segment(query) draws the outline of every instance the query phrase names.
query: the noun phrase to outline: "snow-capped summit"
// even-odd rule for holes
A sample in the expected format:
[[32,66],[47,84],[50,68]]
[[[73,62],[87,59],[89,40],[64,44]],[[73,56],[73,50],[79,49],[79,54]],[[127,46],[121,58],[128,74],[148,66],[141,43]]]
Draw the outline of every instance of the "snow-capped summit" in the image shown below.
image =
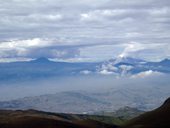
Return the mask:
[[121,76],[139,74],[144,72],[144,73],[152,71],[160,74],[165,73],[170,73],[170,61],[169,59],[165,59],[159,62],[148,62],[144,60],[134,58],[130,57],[122,56],[118,56],[117,58],[113,59],[111,59],[101,64],[100,68],[96,71],[101,74],[115,74]]
[[115,60],[115,63],[114,64],[123,63],[134,64],[138,64],[143,63],[146,61],[139,59],[126,56],[120,56],[122,55],[118,56]]
[[133,69],[135,65],[137,65],[141,64],[145,62],[144,60],[134,58],[122,56],[119,56],[115,59],[111,59],[103,63],[98,70],[100,74],[117,74],[122,75],[122,74],[124,75],[129,73],[129,71]]

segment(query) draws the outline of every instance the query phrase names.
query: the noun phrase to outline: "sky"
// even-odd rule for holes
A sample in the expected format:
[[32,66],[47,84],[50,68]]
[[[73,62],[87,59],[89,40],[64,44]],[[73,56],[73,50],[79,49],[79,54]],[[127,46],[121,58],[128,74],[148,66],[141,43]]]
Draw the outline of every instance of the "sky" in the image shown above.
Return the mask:
[[27,60],[42,57],[50,58],[57,61],[86,62],[104,61],[112,58],[128,56],[153,61],[157,61],[166,58],[170,58],[170,0],[0,0],[0,62]]

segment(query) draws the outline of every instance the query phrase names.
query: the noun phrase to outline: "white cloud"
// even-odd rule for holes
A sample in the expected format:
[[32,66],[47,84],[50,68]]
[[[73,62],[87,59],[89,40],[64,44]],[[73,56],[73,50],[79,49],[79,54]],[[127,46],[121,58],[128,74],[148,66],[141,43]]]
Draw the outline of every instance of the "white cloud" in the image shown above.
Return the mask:
[[115,73],[107,70],[101,70],[99,73],[103,75],[113,75]]
[[37,22],[40,21],[44,21],[42,20],[49,21],[57,21],[62,20],[63,16],[60,14],[48,14],[50,15],[46,14],[42,15],[44,14],[32,14],[24,18],[27,20],[29,19],[32,20],[30,19],[37,21]]
[[124,51],[123,49],[122,51],[119,55],[119,57],[131,57],[138,58],[150,61],[159,61],[165,58],[168,58],[170,54],[168,51],[168,50],[170,47],[170,45],[167,43],[144,43],[136,42],[132,41],[132,42],[122,44],[122,47],[124,47]]
[[0,49],[3,49],[1,50],[6,49],[16,49],[21,48],[36,47],[41,47],[49,45],[51,43],[49,41],[40,39],[41,38],[33,38],[35,39],[21,40],[13,40],[5,42],[1,42],[0,45]]
[[105,18],[112,18],[118,16],[120,16],[127,13],[129,10],[120,9],[116,9],[112,10],[107,9],[105,10],[97,10],[91,11],[87,13],[82,13],[81,16],[81,20],[84,21],[96,21],[105,20]]
[[126,46],[123,52],[118,56],[123,57],[129,56],[129,54],[143,49],[145,48],[142,44],[135,42],[131,42],[124,45],[126,45]]
[[143,78],[153,76],[159,76],[164,74],[156,71],[148,70],[149,71],[145,71],[132,76],[130,77],[133,78]]
[[139,37],[143,36],[143,34],[138,32],[129,32],[125,34],[125,37],[129,38],[130,37]]
[[150,10],[150,14],[154,16],[164,16],[169,15],[170,11],[169,7],[162,7],[164,8],[156,9],[152,9]]
[[[78,53],[79,55],[79,50],[74,48],[67,48],[67,45],[61,45],[62,43],[59,39],[58,43],[56,40],[43,39],[37,38],[32,38],[34,39],[22,40],[13,40],[6,42],[1,42],[0,45],[0,59],[5,60],[8,58],[10,59],[13,58],[19,58],[18,60],[20,60],[20,58],[36,58],[42,57],[53,58],[68,58],[76,56]],[[68,43],[69,45],[69,42]]]

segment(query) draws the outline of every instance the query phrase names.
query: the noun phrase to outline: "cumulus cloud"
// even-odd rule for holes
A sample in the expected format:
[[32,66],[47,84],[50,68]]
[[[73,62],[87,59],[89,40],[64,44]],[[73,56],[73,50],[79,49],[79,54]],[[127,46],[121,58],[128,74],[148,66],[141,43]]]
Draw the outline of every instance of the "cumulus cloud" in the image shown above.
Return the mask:
[[115,73],[107,70],[101,70],[99,73],[103,75],[113,75]]
[[124,46],[124,50],[122,50],[122,51],[119,55],[119,57],[130,57],[139,58],[152,61],[159,61],[164,58],[169,58],[169,52],[167,52],[170,47],[166,42],[165,44],[159,43],[148,43],[144,44],[139,42],[131,42],[121,45]]
[[68,58],[72,58],[79,54],[79,50],[73,47],[70,47],[65,44],[65,46],[61,46],[61,42],[59,40],[57,44],[55,41],[57,40],[53,40],[34,38],[36,39],[28,40],[13,40],[8,42],[4,42],[0,43],[0,57],[3,58],[37,58],[41,57],[54,58],[64,58],[62,59]]

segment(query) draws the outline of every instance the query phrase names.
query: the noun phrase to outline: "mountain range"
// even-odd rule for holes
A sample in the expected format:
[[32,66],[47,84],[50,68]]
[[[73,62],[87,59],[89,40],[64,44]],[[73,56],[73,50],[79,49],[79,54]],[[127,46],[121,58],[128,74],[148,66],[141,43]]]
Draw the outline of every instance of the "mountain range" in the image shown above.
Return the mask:
[[104,90],[95,92],[81,91],[80,90],[76,91],[59,92],[54,94],[46,94],[38,96],[32,96],[6,101],[0,101],[0,109],[11,109],[15,110],[20,109],[22,110],[33,109],[44,111],[55,112],[61,112],[81,114],[86,113],[90,114],[91,113],[97,113],[103,111],[109,112],[113,112],[123,107],[127,106],[135,108],[146,111],[153,109],[157,107],[162,103],[164,99],[170,95],[170,90],[169,85],[159,86],[160,85],[156,86],[139,87],[132,86],[128,85],[130,86],[125,86],[113,88],[111,88]]
[[16,62],[6,63],[0,63],[0,80],[1,82],[16,81],[22,81],[28,80],[45,78],[54,77],[70,76],[74,75],[81,74],[81,71],[87,70],[95,72],[95,65],[96,67],[97,63],[73,63],[61,62],[57,62],[51,61],[46,58],[42,57],[35,60],[29,61]]
[[169,74],[170,72],[170,61],[169,59],[165,59],[159,62],[148,62],[144,60],[134,58],[126,57],[119,57],[116,59],[111,59],[101,64],[98,69],[98,72],[102,74],[111,74],[120,76],[124,76],[138,74],[147,72],[164,73]]
[[109,75],[123,76],[139,74],[144,72],[157,73],[164,73],[169,74],[170,72],[170,60],[168,59],[163,60],[159,62],[149,62],[142,60],[134,58],[126,57],[119,57],[115,59],[111,59],[107,61],[103,62],[89,63],[84,62],[78,63],[58,62],[51,61],[46,58],[42,57],[31,61],[26,62],[22,61],[22,62],[1,63],[0,64],[0,72],[1,70],[0,76],[0,80],[1,82],[14,81],[23,80],[38,79],[52,77],[72,76],[79,75],[84,75],[95,74],[106,75],[111,74]]

